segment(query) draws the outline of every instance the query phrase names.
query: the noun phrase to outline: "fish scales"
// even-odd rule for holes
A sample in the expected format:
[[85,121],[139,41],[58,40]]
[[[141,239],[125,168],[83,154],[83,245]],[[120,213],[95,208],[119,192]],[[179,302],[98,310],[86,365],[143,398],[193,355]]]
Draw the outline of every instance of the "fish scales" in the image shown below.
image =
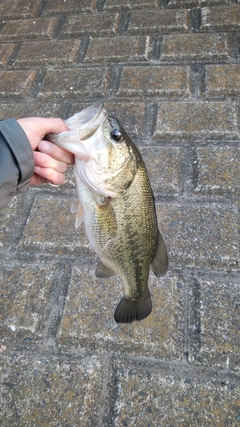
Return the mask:
[[[77,212],[76,227],[84,222],[86,233],[90,243],[100,259],[96,269],[96,277],[110,277],[115,274],[120,275],[125,286],[125,294],[116,309],[114,317],[117,323],[130,323],[135,320],[142,320],[152,312],[152,303],[148,285],[149,272],[151,263],[155,275],[160,276],[166,272],[168,265],[168,258],[165,244],[158,227],[153,194],[144,162],[139,151],[125,132],[116,118],[107,113],[103,105],[95,104],[79,114],[79,119],[73,121],[79,128],[79,133],[70,138],[71,131],[57,136],[50,135],[49,139],[75,154],[75,173],[79,204],[72,211]],[[71,118],[66,121],[71,130]]]

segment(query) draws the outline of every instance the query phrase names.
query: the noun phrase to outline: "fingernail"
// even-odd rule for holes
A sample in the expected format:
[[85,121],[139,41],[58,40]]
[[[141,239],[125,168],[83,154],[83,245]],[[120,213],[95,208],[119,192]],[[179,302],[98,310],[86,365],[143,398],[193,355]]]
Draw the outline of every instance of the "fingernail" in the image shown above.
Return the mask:
[[49,152],[50,150],[50,144],[46,141],[40,141],[39,145],[38,143],[38,149],[39,147],[40,151],[45,152]]

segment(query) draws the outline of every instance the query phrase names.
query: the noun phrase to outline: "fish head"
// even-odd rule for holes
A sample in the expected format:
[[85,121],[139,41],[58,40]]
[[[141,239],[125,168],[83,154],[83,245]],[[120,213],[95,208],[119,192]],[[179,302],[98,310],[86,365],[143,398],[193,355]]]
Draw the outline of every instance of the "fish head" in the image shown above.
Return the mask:
[[118,119],[107,112],[102,103],[97,103],[75,115],[65,121],[70,130],[57,135],[48,135],[48,139],[65,149],[71,152],[75,155],[75,173],[77,178],[81,180],[92,189],[99,194],[109,197],[115,198],[122,194],[131,184],[137,171],[137,161],[133,147],[130,139],[125,132]]
[[[99,193],[109,197],[117,197],[125,192],[132,182],[137,171],[137,164],[135,155],[129,138],[117,118],[107,113],[106,118],[93,135],[86,140],[85,147],[86,151],[89,156],[89,160],[83,164],[79,165],[82,177],[88,185],[93,188]],[[77,159],[76,165],[79,163]]]

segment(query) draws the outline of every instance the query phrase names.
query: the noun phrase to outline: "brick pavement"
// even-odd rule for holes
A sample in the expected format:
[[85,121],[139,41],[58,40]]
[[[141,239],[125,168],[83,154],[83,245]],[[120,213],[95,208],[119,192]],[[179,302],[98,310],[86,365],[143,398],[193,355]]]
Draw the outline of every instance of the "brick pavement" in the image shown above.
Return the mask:
[[61,0],[0,0],[0,86],[1,118],[35,115],[66,118],[97,100],[104,100],[108,108],[117,115],[143,153],[156,197],[159,224],[169,249],[170,265],[167,275],[160,279],[150,276],[150,284],[154,305],[152,314],[142,322],[129,325],[117,325],[113,319],[114,309],[123,291],[119,277],[106,280],[95,278],[94,271],[97,260],[90,247],[83,230],[76,231],[70,207],[76,196],[72,171],[68,171],[66,183],[60,188],[45,186],[30,189],[24,197],[16,198],[0,212],[0,335],[0,423],[1,427],[154,426],[240,426],[239,335],[240,298],[238,217],[239,199],[239,120],[240,66],[239,61],[240,21],[240,3],[228,0],[121,0],[92,0],[85,1]]

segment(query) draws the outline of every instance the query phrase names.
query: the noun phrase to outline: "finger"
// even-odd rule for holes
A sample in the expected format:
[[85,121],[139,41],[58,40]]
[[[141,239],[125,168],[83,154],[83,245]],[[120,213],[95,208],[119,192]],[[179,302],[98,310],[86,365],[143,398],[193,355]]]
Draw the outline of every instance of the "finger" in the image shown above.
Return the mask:
[[74,163],[74,158],[73,154],[54,144],[49,141],[43,140],[38,144],[38,149],[43,153],[45,153],[57,160],[59,160],[66,163],[70,165]]
[[59,185],[64,183],[65,179],[65,178],[64,174],[60,173],[55,170],[54,169],[36,166],[35,165],[34,171],[36,174],[43,178],[44,178],[45,182],[46,182],[46,180],[55,185]]
[[58,172],[62,173],[66,172],[67,168],[68,165],[62,161],[56,160],[50,156],[44,153],[38,152],[33,152],[34,160],[36,166],[39,166],[45,168],[49,168],[54,169]]
[[38,144],[47,133],[55,133],[57,134],[70,130],[64,122],[64,121],[58,118],[47,118],[31,117],[29,118],[23,118],[17,120],[19,124],[22,128],[28,138],[33,150],[37,147]]
[[34,173],[30,181],[30,185],[38,185],[45,184],[47,182],[46,179],[43,178],[35,173]]
[[38,120],[41,120],[41,126],[45,126],[44,127],[45,136],[48,133],[56,133],[56,134],[64,132],[69,130],[68,126],[65,123],[62,119],[58,118],[41,118]]

